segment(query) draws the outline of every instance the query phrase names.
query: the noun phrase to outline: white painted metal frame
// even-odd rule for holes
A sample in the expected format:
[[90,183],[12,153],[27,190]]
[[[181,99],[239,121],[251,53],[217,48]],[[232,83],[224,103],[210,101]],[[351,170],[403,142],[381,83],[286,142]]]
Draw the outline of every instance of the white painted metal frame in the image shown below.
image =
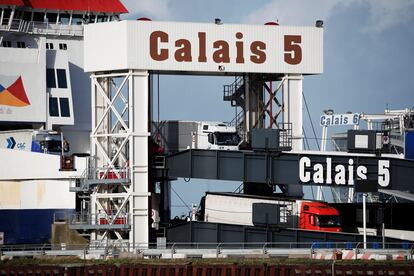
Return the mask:
[[292,75],[290,74],[285,76],[287,79],[283,83],[283,103],[284,107],[283,112],[283,117],[284,123],[292,123],[292,150],[297,151],[303,151],[303,119],[302,115],[303,103],[303,95],[302,97],[303,89],[303,75]]
[[[92,117],[91,150],[92,154],[95,158],[94,172],[98,178],[106,181],[106,183],[98,184],[91,194],[91,210],[92,216],[97,214],[106,219],[108,225],[113,225],[122,214],[130,226],[128,241],[132,244],[148,247],[148,221],[149,217],[148,204],[149,191],[148,186],[148,142],[149,130],[148,106],[149,102],[148,71],[129,70],[125,72],[113,73],[92,74],[91,78],[92,104]],[[97,240],[102,243],[111,241],[110,231],[114,233],[118,241],[124,241],[127,235],[119,230],[100,230],[98,226],[90,240]],[[111,178],[131,180],[131,186],[124,182],[119,189],[114,189],[114,185],[107,185]],[[105,206],[113,206],[114,212]],[[91,223],[99,223],[99,220],[95,219]],[[118,86],[115,78],[120,81]],[[126,178],[125,173],[129,174]]]

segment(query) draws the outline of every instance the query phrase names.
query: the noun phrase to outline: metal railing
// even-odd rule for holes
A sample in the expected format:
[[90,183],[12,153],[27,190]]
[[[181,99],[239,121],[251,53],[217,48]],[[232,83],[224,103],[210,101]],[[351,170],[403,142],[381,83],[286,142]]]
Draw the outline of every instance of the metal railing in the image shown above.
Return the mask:
[[243,77],[236,77],[235,81],[232,84],[226,85],[223,86],[223,94],[224,98],[233,96],[237,89],[244,85],[244,81]]
[[91,186],[95,186],[99,184],[109,184],[107,185],[115,184],[119,184],[130,185],[130,167],[116,168],[100,167],[102,168],[88,168],[84,171],[80,177],[75,177],[70,179],[70,191],[76,192],[81,191],[90,191]]
[[130,180],[130,171],[129,167],[115,168],[103,167],[99,167],[101,168],[87,168],[85,172],[86,179],[91,180],[105,180],[109,179],[124,180],[125,182],[129,182]]
[[240,127],[240,126],[244,121],[244,111],[242,108],[237,114],[229,123],[230,126],[233,126]]
[[283,150],[288,151],[292,149],[292,123],[278,123],[279,135],[279,146],[281,150]]
[[74,213],[68,214],[67,220],[70,225],[78,225],[80,226],[85,225],[108,226],[113,225],[124,226],[129,227],[130,223],[130,215],[121,211],[117,210],[112,210],[111,212],[87,213]]
[[[381,243],[375,242],[367,242],[367,249],[362,248],[364,242],[317,242],[312,242],[231,242],[225,243],[221,242],[217,243],[201,242],[168,242],[163,244],[163,248],[170,249],[209,249],[213,248],[226,249],[257,249],[268,248],[291,249],[302,249],[311,250],[325,249],[358,250],[361,252],[368,250],[388,250],[393,249],[401,251],[405,251],[414,254],[414,242],[410,243],[404,242],[393,242],[385,243],[384,248],[380,247]],[[117,247],[124,251],[127,249],[153,249],[157,248],[158,243],[132,243],[127,240],[111,240],[99,241],[95,240],[86,245],[84,244],[72,244],[73,248],[84,248],[87,246],[88,249],[103,249],[107,247]],[[60,244],[21,244],[17,245],[0,245],[1,252],[16,250],[49,250],[52,248],[59,248]]]
[[244,84],[244,78],[242,77],[236,77],[235,81],[232,84],[223,86],[223,100],[226,101],[231,101],[231,105],[234,106],[244,106],[244,102],[243,98],[244,94],[244,90],[240,90],[240,89]]
[[153,158],[153,168],[158,169],[165,169],[166,167],[166,156],[164,155],[155,155]]
[[57,256],[66,255],[79,256],[85,258],[89,256],[95,259],[97,255],[103,258],[109,255],[115,256],[122,252],[129,252],[138,254],[142,257],[161,258],[174,258],[179,255],[189,258],[194,257],[230,257],[234,256],[243,257],[251,257],[256,255],[277,257],[296,256],[302,256],[306,255],[310,258],[316,258],[317,254],[321,255],[328,253],[334,258],[333,254],[344,251],[349,252],[354,252],[353,258],[356,259],[369,255],[373,258],[377,256],[395,256],[409,260],[413,260],[413,244],[401,243],[387,243],[385,248],[377,248],[375,243],[367,243],[367,249],[361,249],[361,242],[277,242],[273,243],[269,242],[251,243],[169,243],[159,244],[162,248],[158,248],[156,243],[131,243],[125,240],[107,241],[93,241],[88,244],[67,244],[63,243],[59,244],[13,245],[6,245],[0,246],[0,256],[26,256],[53,255]]
[[42,34],[55,35],[78,36],[83,36],[83,25],[74,25],[56,24],[52,24],[41,22],[30,21],[19,19],[13,19],[10,25],[0,25],[0,30],[3,30],[17,32],[21,32],[33,34]]

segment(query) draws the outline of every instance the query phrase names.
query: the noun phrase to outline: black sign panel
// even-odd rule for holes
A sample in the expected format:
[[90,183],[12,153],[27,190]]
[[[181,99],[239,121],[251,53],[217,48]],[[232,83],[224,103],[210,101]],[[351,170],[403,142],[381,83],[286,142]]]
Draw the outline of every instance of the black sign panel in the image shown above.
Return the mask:
[[355,182],[354,191],[357,192],[368,193],[373,192],[377,192],[378,190],[378,182],[374,180],[369,180],[357,179]]

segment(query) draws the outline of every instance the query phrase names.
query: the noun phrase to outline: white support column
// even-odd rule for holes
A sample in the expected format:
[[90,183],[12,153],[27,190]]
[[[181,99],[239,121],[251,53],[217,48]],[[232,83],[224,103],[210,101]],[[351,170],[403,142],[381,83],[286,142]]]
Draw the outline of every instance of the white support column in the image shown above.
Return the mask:
[[4,9],[1,9],[0,20],[0,25],[3,25]]
[[322,127],[322,136],[321,147],[320,151],[322,151],[322,152],[326,151],[327,135],[327,127],[326,125]]
[[323,200],[324,200],[323,195],[323,187],[321,186],[317,186],[317,193],[316,200],[320,201]]
[[353,198],[354,200],[354,188],[352,187],[353,188],[349,188],[348,191],[348,196],[347,201],[348,203],[352,203],[354,202]]
[[372,130],[373,129],[372,126],[372,121],[370,118],[367,122],[367,128],[368,130]]
[[[322,135],[321,146],[320,150],[321,152],[325,152],[326,151],[327,133],[328,129],[326,125],[322,127]],[[317,186],[317,193],[316,200],[323,200],[323,187],[321,186]],[[334,191],[333,194],[334,196]]]
[[[96,97],[97,95],[96,86],[93,80],[96,78],[94,72],[91,76],[91,129],[95,129],[96,125],[96,113],[95,109],[96,105]],[[96,156],[96,148],[93,142],[92,135],[92,133],[90,133],[91,156],[94,157]]]
[[[95,158],[95,164],[96,168],[101,168],[107,165],[107,161],[102,150],[98,150],[98,146],[101,147],[106,154],[109,155],[111,150],[110,143],[110,139],[107,135],[109,134],[110,128],[110,116],[105,116],[105,110],[107,106],[104,95],[110,99],[111,89],[110,82],[109,78],[105,77],[96,78],[98,85],[94,85],[92,82],[93,88],[93,95],[92,102],[94,105],[92,111],[94,120],[92,122],[92,131],[96,129],[95,133],[92,133],[92,140],[97,139],[94,141],[92,141],[92,145],[91,149],[92,153]],[[98,128],[97,127],[100,121],[102,121]],[[96,136],[101,134],[101,137]],[[94,82],[94,79],[91,80]]]
[[[91,98],[92,116],[91,151],[91,155],[94,159],[90,165],[90,173],[97,173],[97,169],[100,168],[105,167],[108,163],[104,156],[104,152],[108,155],[110,149],[108,141],[108,130],[109,118],[103,114],[106,106],[103,94],[110,97],[110,87],[108,78],[103,77],[99,77],[94,74],[91,77]],[[100,191],[99,188],[91,194],[91,208],[90,213],[92,225],[99,224],[99,213],[104,213],[101,207],[102,205],[98,197],[99,193],[107,191]],[[100,231],[95,231],[91,236],[91,240],[95,240],[98,241],[103,239],[104,237]],[[94,131],[101,119],[103,121],[95,132]],[[100,151],[98,145],[101,149]]]
[[284,95],[284,123],[292,123],[292,150],[299,151],[303,151],[303,120],[302,116],[303,100],[302,94],[303,76],[301,75],[289,75],[287,79],[284,83],[283,91]]
[[8,29],[10,30],[14,17],[15,10],[15,6],[13,6],[13,9],[11,11],[8,24]]
[[148,71],[134,71],[129,82],[129,106],[130,144],[129,142],[132,194],[130,202],[131,225],[130,238],[130,242],[139,247],[148,247],[149,237],[149,207],[148,167],[148,147],[149,111],[149,96],[148,75]]
[[289,95],[289,86],[288,75],[285,76],[285,80],[282,84],[283,90],[283,123],[289,123],[290,121],[290,116],[289,118],[290,111],[289,113],[290,108]]
[[366,249],[367,247],[367,240],[366,223],[366,198],[367,194],[365,193],[363,193],[363,248]]
[[[245,131],[247,134],[249,134],[252,128],[251,115],[252,112],[250,106],[251,108],[251,95],[249,92],[250,88],[249,79],[248,75],[244,77],[245,93],[245,113],[244,117]],[[246,134],[245,139],[246,141],[250,142],[250,135],[247,135]]]

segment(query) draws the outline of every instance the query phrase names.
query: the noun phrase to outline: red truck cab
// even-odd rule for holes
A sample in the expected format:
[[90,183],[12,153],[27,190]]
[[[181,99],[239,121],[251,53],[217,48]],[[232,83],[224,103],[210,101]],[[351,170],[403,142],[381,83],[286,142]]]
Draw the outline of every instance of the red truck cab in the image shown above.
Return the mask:
[[300,207],[299,228],[301,229],[321,231],[338,232],[342,232],[341,221],[338,211],[334,208],[325,203],[321,202],[302,201]]

